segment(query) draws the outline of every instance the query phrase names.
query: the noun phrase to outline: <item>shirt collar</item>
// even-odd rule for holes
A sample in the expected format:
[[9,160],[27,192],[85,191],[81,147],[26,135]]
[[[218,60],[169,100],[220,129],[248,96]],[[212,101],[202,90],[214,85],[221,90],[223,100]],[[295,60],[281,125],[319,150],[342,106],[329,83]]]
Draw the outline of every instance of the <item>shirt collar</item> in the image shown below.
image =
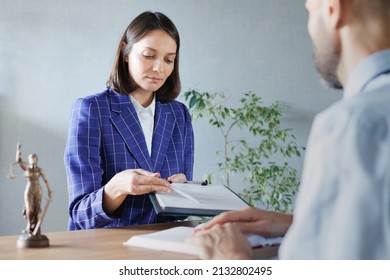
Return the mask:
[[140,104],[138,102],[131,94],[129,94],[130,98],[130,100],[132,103],[137,113],[138,114],[142,113],[146,113],[150,115],[152,117],[154,117],[155,113],[155,95],[153,95],[153,99],[151,103],[148,107],[144,107]]
[[385,73],[390,71],[390,48],[376,53],[367,57],[356,66],[351,73],[347,81],[344,93],[344,98],[348,98],[353,96],[365,89],[368,83],[381,74]]

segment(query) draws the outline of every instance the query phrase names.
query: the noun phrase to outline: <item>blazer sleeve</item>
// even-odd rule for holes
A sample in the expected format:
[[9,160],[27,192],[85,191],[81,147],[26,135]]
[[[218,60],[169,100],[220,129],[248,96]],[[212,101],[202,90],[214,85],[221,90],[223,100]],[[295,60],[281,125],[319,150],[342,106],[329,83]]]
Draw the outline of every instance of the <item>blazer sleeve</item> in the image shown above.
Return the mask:
[[71,223],[75,229],[82,229],[102,227],[113,220],[104,211],[102,207],[103,193],[103,187],[102,182],[103,170],[101,166],[100,149],[101,151],[101,132],[98,108],[94,103],[87,99],[78,99],[73,106],[69,126],[68,138],[65,150],[64,161],[68,182],[69,202],[70,228],[72,228]]
[[194,134],[191,117],[188,109],[184,104],[183,106],[184,110],[185,122],[184,146],[184,173],[186,176],[187,180],[193,180],[194,155]]

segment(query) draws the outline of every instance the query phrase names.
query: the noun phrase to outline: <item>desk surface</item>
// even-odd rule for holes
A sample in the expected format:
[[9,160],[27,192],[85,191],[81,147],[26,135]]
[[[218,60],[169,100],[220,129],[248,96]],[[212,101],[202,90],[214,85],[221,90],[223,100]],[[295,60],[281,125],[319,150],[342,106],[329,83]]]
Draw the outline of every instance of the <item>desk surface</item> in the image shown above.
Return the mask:
[[[142,225],[125,228],[105,229],[98,229],[43,233],[49,238],[50,246],[46,248],[16,248],[16,242],[19,236],[8,236],[0,237],[0,259],[7,260],[16,260],[20,259],[29,260],[35,259],[40,260],[109,260],[134,259],[140,260],[155,259],[172,259],[177,260],[181,259],[185,260],[192,259],[196,259],[196,257],[188,255],[147,249],[128,246],[124,246],[123,242],[127,240],[134,235],[143,234],[178,226],[196,226],[199,222],[195,221],[187,222],[159,224]],[[277,247],[254,249],[254,255],[256,259],[268,259],[277,256]]]

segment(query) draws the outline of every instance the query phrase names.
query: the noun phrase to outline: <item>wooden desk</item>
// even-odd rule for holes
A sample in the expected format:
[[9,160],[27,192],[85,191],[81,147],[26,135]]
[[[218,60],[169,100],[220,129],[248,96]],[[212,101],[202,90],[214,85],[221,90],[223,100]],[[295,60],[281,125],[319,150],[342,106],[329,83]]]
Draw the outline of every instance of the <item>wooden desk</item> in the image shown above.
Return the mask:
[[[135,259],[140,260],[157,259],[180,260],[197,259],[189,255],[152,250],[128,246],[124,246],[122,243],[134,235],[143,234],[178,226],[194,226],[200,223],[199,221],[143,225],[125,228],[105,229],[99,229],[43,233],[49,238],[50,243],[50,247],[44,248],[16,248],[16,242],[19,236],[8,236],[0,237],[0,259],[7,260],[100,260],[114,260]],[[268,259],[277,255],[277,247],[264,248],[256,249],[254,253],[257,259]]]

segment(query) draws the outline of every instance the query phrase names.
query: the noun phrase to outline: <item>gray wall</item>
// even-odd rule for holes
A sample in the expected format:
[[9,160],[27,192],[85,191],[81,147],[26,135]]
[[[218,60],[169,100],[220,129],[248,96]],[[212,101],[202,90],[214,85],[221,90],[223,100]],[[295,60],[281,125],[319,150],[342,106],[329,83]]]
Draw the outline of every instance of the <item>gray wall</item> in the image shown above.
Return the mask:
[[[20,170],[15,168],[16,180],[6,180],[10,162],[14,162],[16,142],[21,141],[24,160],[31,152],[39,155],[39,164],[44,170],[54,192],[54,197],[42,227],[43,232],[67,230],[67,191],[63,155],[71,106],[75,99],[103,90],[111,67],[116,47],[122,33],[132,19],[143,10],[161,11],[168,15],[175,23],[181,35],[182,42],[180,63],[183,91],[194,88],[203,91],[224,91],[229,97],[229,102],[237,102],[241,94],[248,91],[257,92],[267,104],[279,100],[286,104],[284,125],[292,128],[301,145],[305,145],[313,116],[339,98],[340,94],[322,89],[311,60],[311,44],[306,29],[307,16],[304,7],[304,0],[193,0],[115,0],[56,1],[48,0],[0,0],[0,235],[10,235],[19,234],[26,224],[21,214],[25,181]],[[195,178],[200,178],[216,169],[215,164],[218,160],[214,152],[221,148],[222,139],[218,131],[211,130],[204,121],[195,121],[194,126],[196,137]],[[302,163],[302,159],[291,162],[301,172]]]

